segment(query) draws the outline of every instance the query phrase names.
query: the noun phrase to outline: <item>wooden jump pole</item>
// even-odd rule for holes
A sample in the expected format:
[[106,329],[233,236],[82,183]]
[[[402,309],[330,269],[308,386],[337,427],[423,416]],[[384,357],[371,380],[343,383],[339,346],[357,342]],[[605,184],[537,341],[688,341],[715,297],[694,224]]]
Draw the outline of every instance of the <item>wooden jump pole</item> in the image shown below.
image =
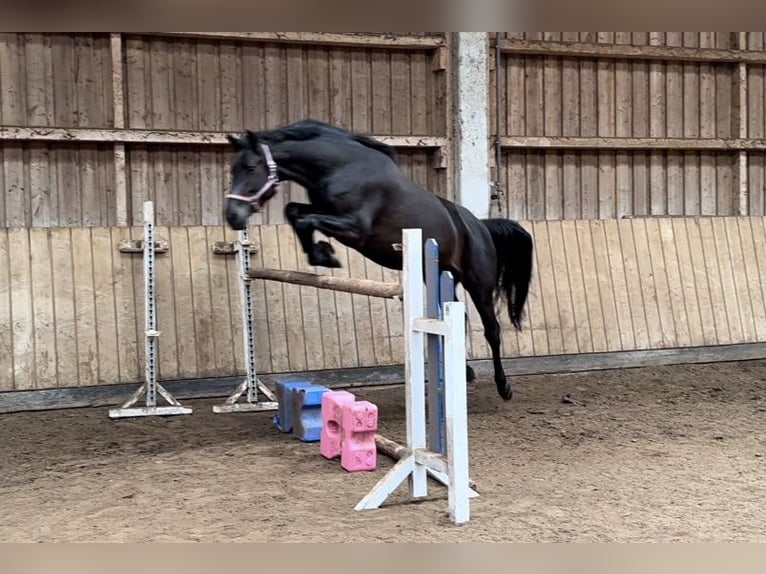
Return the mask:
[[382,298],[402,298],[402,288],[400,284],[387,283],[364,279],[345,278],[322,275],[305,272],[264,268],[252,268],[249,273],[251,278],[308,286]]

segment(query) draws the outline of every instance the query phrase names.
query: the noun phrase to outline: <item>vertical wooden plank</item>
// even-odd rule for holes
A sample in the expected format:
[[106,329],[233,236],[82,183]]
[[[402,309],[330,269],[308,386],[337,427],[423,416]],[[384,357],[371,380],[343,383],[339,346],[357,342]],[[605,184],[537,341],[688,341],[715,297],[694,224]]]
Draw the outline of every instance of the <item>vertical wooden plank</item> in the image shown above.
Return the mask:
[[634,194],[632,174],[633,166],[631,154],[626,152],[617,152],[615,155],[615,217],[620,218],[634,213]]
[[683,158],[679,152],[669,151],[666,156],[667,203],[667,211],[669,215],[684,215],[684,181]]
[[545,119],[543,106],[539,103],[544,101],[545,93],[543,74],[543,61],[539,58],[527,58],[526,62],[525,103],[526,131],[526,135],[535,136],[544,134],[544,125]]
[[219,46],[219,60],[221,83],[221,126],[224,131],[241,131],[243,125],[242,120],[242,84],[241,57],[238,44],[231,42],[221,42]]
[[[310,370],[327,368],[324,361],[325,354],[338,354],[337,344],[337,326],[329,324],[327,337],[323,332],[320,310],[320,297],[325,296],[325,307],[329,301],[334,310],[334,302],[332,298],[332,293],[324,289],[318,289],[310,287],[301,287],[300,292],[302,319],[306,350],[306,368]],[[308,272],[326,271],[326,269],[313,267],[308,264],[308,259],[295,238],[291,243],[291,248],[295,253],[296,262],[295,269]],[[292,234],[292,229],[288,226],[284,227]]]
[[563,215],[563,177],[562,158],[560,152],[556,151],[549,151],[544,154],[545,170],[544,183],[545,181],[545,218],[555,220],[561,219]]
[[683,153],[684,159],[684,200],[685,208],[684,213],[687,215],[699,215],[701,212],[700,197],[701,184],[700,186],[700,155],[696,152],[688,151]]
[[616,223],[623,258],[629,303],[636,340],[636,349],[645,349],[652,348],[656,343],[656,336],[652,328],[655,324],[648,317],[656,317],[656,308],[652,314],[644,292],[645,287],[640,266],[640,260],[647,255],[636,245],[632,220],[621,220]]
[[632,87],[631,64],[625,60],[618,60],[615,64],[615,137],[631,137],[633,134],[633,122]]
[[[134,300],[134,307],[136,315],[137,341],[138,372],[140,380],[144,380],[145,374],[145,336],[144,331],[145,315],[144,267],[142,254],[137,254],[128,258],[123,264],[130,265],[132,273]],[[143,227],[143,212],[140,208],[135,219],[135,224],[129,228],[129,237],[134,240],[143,240],[144,234]],[[162,343],[160,340],[159,350],[161,353],[161,347]],[[159,326],[160,333],[163,327]]]
[[[344,367],[358,366],[360,361],[356,333],[355,313],[353,295],[349,293],[334,292],[337,312],[337,324],[340,342],[341,364]],[[338,277],[351,277],[349,262],[349,250],[340,244],[334,243],[335,254],[341,264],[340,268],[332,269],[332,275]]]
[[582,261],[580,241],[586,242],[585,250],[589,247],[589,233],[584,237],[580,237],[579,233],[581,229],[574,221],[562,221],[558,225],[561,234],[560,238],[563,242],[566,275],[568,280],[564,285],[571,298],[572,312],[575,329],[575,334],[578,352],[592,352],[594,347],[591,321],[589,315],[589,303]]
[[588,152],[581,155],[581,170],[582,174],[581,187],[581,217],[584,219],[598,219],[600,214],[599,211],[599,179],[600,179],[598,158],[597,154]]
[[29,200],[27,170],[24,145],[10,142],[3,145],[4,170],[4,187],[6,218],[6,225],[10,227],[28,227],[31,223],[31,218]]
[[501,54],[501,57],[505,58],[506,64],[506,76],[507,78],[505,91],[507,103],[507,133],[510,135],[526,135],[526,116],[526,57],[522,55]]
[[50,38],[43,34],[23,34],[23,41],[24,51],[23,55],[26,89],[26,119],[23,125],[36,126],[52,126],[52,105],[50,89],[52,82],[52,70]]
[[539,287],[547,338],[547,353],[552,354],[560,354],[565,352],[564,332],[557,294],[553,254],[551,249],[547,222],[535,222],[533,226],[537,256],[537,264],[539,271]]
[[710,209],[715,202],[716,215],[729,216],[739,213],[739,209],[736,185],[737,181],[736,173],[739,154],[732,155],[727,153],[719,153],[714,155],[715,165],[714,167],[716,180],[715,185],[715,199],[710,200]]
[[679,347],[676,329],[676,311],[673,305],[668,277],[668,268],[663,249],[663,241],[659,222],[669,220],[663,219],[650,218],[645,220],[634,220],[634,229],[643,227],[642,232],[636,234],[642,249],[649,255],[641,263],[645,271],[648,267],[649,274],[642,273],[650,289],[648,292],[654,294],[648,301],[655,303],[657,310],[657,320],[660,327],[661,341],[664,348]]
[[700,157],[700,213],[703,215],[717,215],[717,210],[716,171],[716,165],[715,156],[710,153],[702,153]]
[[615,216],[616,204],[616,193],[615,166],[616,156],[614,152],[609,151],[605,152],[601,152],[598,157],[599,163],[598,185],[599,205],[598,218],[612,218]]
[[[182,362],[179,357],[179,336],[175,318],[180,310],[176,306],[173,270],[173,262],[176,247],[172,242],[171,227],[157,223],[155,227],[156,240],[168,241],[170,248],[169,252],[157,254],[155,258],[156,302],[158,329],[161,333],[158,345],[158,379],[163,380],[178,378]],[[183,334],[180,338],[185,338]]]
[[136,38],[125,38],[125,56],[126,64],[125,71],[127,127],[138,129],[146,128],[150,123],[149,115],[150,111],[147,87],[150,82],[148,58],[148,46],[143,40]]
[[[237,263],[233,260],[231,265],[227,266],[226,270],[227,280],[226,287],[221,296],[224,297],[231,313],[232,347],[236,372],[243,374],[245,373],[245,357],[243,341],[243,331],[244,327],[243,322],[242,303],[239,284],[239,268]],[[223,237],[224,241],[234,243],[238,241],[238,232],[225,225],[223,228]]]
[[726,224],[723,218],[714,217],[709,220],[712,225],[712,236],[710,240],[710,246],[716,251],[718,270],[720,274],[722,289],[722,298],[724,302],[732,341],[736,343],[746,341],[746,332],[740,312],[740,307],[743,302],[740,301],[740,294],[736,284],[734,267],[738,260],[733,254],[728,241]]
[[[712,282],[714,277],[709,274],[706,266],[699,223],[699,219],[674,220],[674,230],[684,284],[685,300],[690,320],[690,333],[693,343],[702,339],[705,345],[716,345],[729,340],[728,327],[725,322],[717,325],[717,312],[714,306],[720,304],[720,297],[712,298]],[[695,321],[700,321],[698,330]]]
[[[650,348],[661,348],[666,345],[672,345],[672,336],[667,336],[671,331],[661,319],[660,298],[656,284],[657,274],[653,272],[652,267],[660,262],[653,261],[647,237],[646,219],[639,219],[625,220],[625,225],[630,224],[631,230],[625,229],[623,246],[631,244],[630,235],[632,231],[635,261],[631,261],[638,273],[636,279],[639,280],[631,285],[640,292],[640,298],[643,302],[643,308]],[[639,300],[638,294],[635,300]]]
[[[410,53],[410,73],[412,121],[412,134],[423,134],[430,133],[430,120],[428,92],[428,78],[431,73],[430,58],[424,53]],[[355,51],[351,53],[352,64],[352,79],[355,74],[369,74],[369,68],[361,64],[362,55],[355,56]],[[357,107],[361,104],[366,106],[370,102],[364,95],[354,95],[353,114],[353,121],[360,119]],[[359,77],[353,81],[352,92],[357,94],[357,86],[363,89],[363,94],[367,92],[366,82],[361,82],[363,78]],[[359,60],[359,64],[353,65],[354,60]]]
[[[306,370],[307,358],[307,346],[315,343],[310,340],[306,341],[306,334],[304,328],[304,318],[302,302],[302,292],[304,288],[296,285],[283,284],[284,303],[286,314],[287,340],[289,348],[290,370],[297,371]],[[277,233],[279,241],[280,269],[296,269],[297,265],[296,242],[294,233],[289,225],[279,225]]]
[[172,275],[167,279],[170,281],[173,297],[175,332],[178,334],[176,338],[176,352],[178,360],[178,377],[183,378],[194,378],[199,376],[196,350],[198,342],[198,334],[196,330],[196,314],[204,312],[204,306],[200,305],[198,310],[193,291],[188,227],[173,227],[168,230],[172,271]]
[[[221,69],[219,57],[219,42],[196,41],[196,58],[197,70],[196,74],[197,86],[197,97],[199,124],[199,130],[219,131],[223,129],[221,121],[222,89]],[[269,89],[269,84],[265,84],[264,89]]]
[[[683,256],[687,258],[682,261],[681,249],[676,245],[676,238],[673,226],[673,220],[669,218],[661,218],[656,220],[649,220],[648,224],[656,221],[658,242],[664,264],[664,277],[659,280],[667,282],[669,301],[669,311],[671,315],[675,333],[675,344],[680,347],[704,344],[699,319],[699,315],[691,268],[688,258],[688,244],[685,234],[677,239],[683,243]],[[696,338],[692,339],[689,328],[693,325]]]
[[[579,345],[581,339],[574,310],[573,292],[574,288],[570,283],[568,271],[568,254],[566,250],[562,229],[563,221],[550,221],[547,226],[548,238],[550,247],[553,276],[552,288],[555,292],[563,341],[563,352],[568,353],[583,352]],[[587,329],[587,323],[583,326]]]
[[743,248],[748,244],[743,242],[740,233],[740,226],[737,217],[727,217],[725,218],[715,218],[720,222],[720,226],[725,234],[725,242],[728,246],[728,259],[725,265],[732,277],[738,305],[737,309],[740,319],[743,340],[749,342],[757,341],[754,302],[751,296],[746,259],[747,255]]
[[758,153],[746,152],[748,193],[748,206],[747,213],[752,216],[763,216],[766,212],[764,198],[764,190],[766,190],[766,155]]
[[121,240],[130,238],[130,229],[125,227],[117,227],[111,229],[112,243],[112,267],[110,271],[113,275],[113,285],[114,289],[117,357],[119,368],[119,374],[118,381],[123,382],[136,382],[143,376],[143,366],[139,361],[137,347],[143,336],[143,327],[139,334],[137,310],[135,306],[135,297],[132,258],[142,256],[118,252],[118,247]]
[[[590,221],[582,220],[573,221],[575,238],[579,255],[580,268],[575,275],[570,275],[573,281],[582,281],[584,299],[578,304],[587,315],[591,345],[591,351],[596,352],[605,352],[609,350],[605,322],[605,317],[608,313],[602,304],[601,283],[605,277],[598,269],[596,252],[599,248],[598,257],[603,257],[606,250],[603,244],[603,230],[601,226],[596,226],[596,234],[600,235],[599,239],[594,239]],[[565,239],[566,244],[569,245],[569,239]]]
[[598,135],[598,128],[599,108],[597,95],[599,90],[597,81],[596,70],[596,62],[589,60],[580,62],[580,135],[584,137],[592,137]]
[[[371,314],[370,297],[361,295],[352,295],[352,300],[356,329],[357,345],[360,366],[370,366],[375,364],[374,339],[374,332],[378,325],[373,325],[373,318]],[[348,250],[350,276],[356,278],[365,278],[365,260],[356,250]]]
[[551,136],[558,136],[562,135],[563,112],[563,101],[562,68],[560,60],[554,57],[545,57],[543,60],[543,91],[544,123],[543,129],[544,135]]
[[[268,129],[276,127],[285,121],[288,113],[287,108],[287,101],[284,96],[288,80],[286,76],[286,69],[285,60],[286,56],[284,48],[276,45],[264,47],[264,55],[265,61],[264,74],[269,80],[265,87],[265,103],[266,125]],[[264,220],[271,224],[280,224],[284,222],[284,207],[286,200],[284,193],[279,193],[270,200],[265,211]]]
[[[266,297],[265,281],[252,281],[251,286],[251,292],[255,315],[254,324],[256,352],[256,373],[262,373],[273,372],[270,343],[270,329]],[[228,325],[224,325],[224,317],[219,317],[220,311],[216,311],[216,294],[212,288],[213,265],[225,264],[230,268],[237,268],[238,264],[235,258],[218,256],[208,252],[208,261],[211,289],[211,312],[213,320],[221,325],[221,332]],[[260,225],[254,225],[249,227],[249,236],[257,250],[251,253],[251,268],[264,267],[262,245],[260,238]],[[229,330],[228,337],[232,338],[233,344],[242,346],[243,333]],[[210,238],[211,229],[208,229],[208,244],[212,245]],[[217,338],[217,331],[212,335]],[[226,259],[225,263],[219,260]]]
[[562,68],[562,87],[561,91],[562,101],[562,113],[563,117],[562,126],[562,135],[567,136],[580,136],[580,98],[581,92],[579,66],[578,60],[573,58],[562,58],[561,62]]
[[[13,339],[13,309],[12,305],[11,260],[8,229],[0,228],[0,325],[8,326],[0,330],[0,391],[10,391],[14,389],[14,365],[15,361]],[[4,40],[0,38],[0,44]]]
[[652,215],[664,215],[668,213],[667,201],[670,190],[666,188],[666,180],[667,176],[665,160],[665,154],[660,151],[651,151],[649,158],[649,177],[650,199],[651,205],[650,209]]
[[[210,324],[205,326],[212,339],[213,362],[212,369],[216,373],[244,372],[244,364],[236,364],[234,348],[243,345],[241,331],[234,331],[233,326],[236,320],[229,303],[229,270],[238,268],[234,258],[210,253],[208,261],[207,281],[210,294]],[[257,368],[259,372],[267,372],[271,370],[271,359],[273,355],[286,352],[284,343],[276,352],[272,353],[269,337],[271,326],[268,315],[276,310],[265,302],[265,297],[256,297],[254,303],[256,311],[256,330]],[[223,226],[215,227],[205,227],[206,238],[205,249],[206,253],[214,243],[225,239]],[[251,258],[252,263],[262,265],[262,256],[269,247],[258,234],[258,227],[251,235],[251,240],[257,244],[258,248],[257,258]],[[205,288],[201,278],[196,278],[197,270],[195,267],[195,287],[199,285],[199,291],[195,290],[195,296],[204,297]],[[263,281],[255,281],[253,290],[257,293],[263,290]],[[197,261],[199,247],[195,245],[192,257]],[[202,335],[198,339],[200,346],[204,345],[206,339]],[[232,277],[236,279],[236,273],[231,273]],[[279,286],[275,282],[272,286]]]
[[31,223],[32,227],[51,227],[57,219],[57,205],[52,203],[56,198],[51,192],[51,179],[50,175],[51,169],[48,144],[40,142],[30,142],[28,166],[29,174],[29,194]]
[[563,200],[563,219],[578,219],[581,215],[582,211],[581,198],[581,171],[580,154],[565,152],[563,155],[563,170],[561,183]]
[[615,62],[609,59],[599,60],[597,66],[598,100],[598,135],[602,137],[614,137],[615,133]]
[[99,383],[113,384],[119,380],[120,369],[118,341],[118,332],[116,318],[114,277],[113,272],[113,254],[117,247],[112,245],[110,229],[105,227],[94,227],[91,231],[91,245],[93,260],[93,275],[95,322],[95,332],[98,344],[98,375]]
[[[373,347],[376,363],[381,365],[392,364],[392,351],[389,330],[386,301],[384,299],[369,297],[370,314],[373,328]],[[369,260],[365,259],[366,278],[375,281],[384,281],[383,268]]]
[[504,162],[506,167],[507,179],[506,189],[507,207],[507,217],[518,220],[529,218],[528,211],[527,186],[526,181],[527,176],[526,155],[523,151],[510,151],[505,156]]
[[[701,218],[695,221],[696,225],[694,231],[696,246],[691,244],[692,256],[695,267],[705,271],[709,288],[709,295],[712,306],[712,321],[715,326],[719,344],[729,344],[737,341],[737,326],[730,324],[731,320],[727,307],[726,297],[734,295],[724,289],[724,283],[721,273],[722,266],[718,256],[717,239],[714,232],[712,218]],[[703,323],[711,320],[711,316],[705,317],[703,314]]]
[[26,104],[26,86],[23,63],[23,34],[5,33],[0,36],[0,84],[3,90],[3,96],[0,100],[0,119],[4,125],[24,125],[27,119]]
[[[272,367],[273,372],[285,372],[290,370],[290,358],[288,354],[288,335],[286,325],[285,309],[281,283],[274,282],[265,282],[266,308],[269,330]],[[281,268],[280,263],[278,228],[274,225],[265,225],[260,227],[261,238],[260,249],[263,256],[263,266],[269,268]]]
[[743,239],[742,244],[742,251],[746,263],[751,297],[753,304],[753,313],[758,340],[763,341],[766,337],[766,251],[764,247],[766,243],[766,235],[764,231],[764,223],[761,218],[747,217],[739,217],[740,231]]
[[700,137],[700,71],[699,64],[695,63],[684,63],[683,68],[683,128],[684,137],[689,138],[696,138]]
[[8,250],[10,257],[9,271],[10,281],[10,303],[13,322],[11,326],[13,341],[14,390],[20,390],[32,389],[37,388],[35,346],[35,323],[32,279],[30,264],[31,258],[30,231],[26,229],[8,229]]
[[79,386],[90,386],[99,384],[98,362],[99,358],[99,342],[97,332],[97,319],[96,315],[92,243],[91,232],[89,228],[73,228],[72,236],[73,277],[76,330],[78,341],[78,354]]
[[531,219],[545,219],[545,190],[543,158],[543,154],[536,151],[527,152],[527,180],[526,184],[527,192],[527,206],[528,213],[527,217]]
[[647,61],[634,61],[632,64],[632,81],[633,133],[633,137],[649,137],[651,119],[649,81],[649,67]]
[[[33,311],[33,328],[34,370],[35,389],[52,388],[57,386],[57,355],[55,343],[55,328],[53,287],[54,283],[49,240],[49,233],[47,229],[33,229],[29,231],[30,259],[29,263],[31,296],[30,300]],[[27,262],[17,262],[22,265]]]
[[[611,350],[636,350],[637,344],[634,323],[631,313],[631,304],[628,291],[628,280],[625,268],[626,262],[621,245],[617,219],[600,222],[592,221],[591,223],[594,240],[594,250],[605,255],[597,258],[598,272],[601,284],[602,307],[605,313],[605,323],[607,340]],[[596,231],[600,228],[601,232]]]

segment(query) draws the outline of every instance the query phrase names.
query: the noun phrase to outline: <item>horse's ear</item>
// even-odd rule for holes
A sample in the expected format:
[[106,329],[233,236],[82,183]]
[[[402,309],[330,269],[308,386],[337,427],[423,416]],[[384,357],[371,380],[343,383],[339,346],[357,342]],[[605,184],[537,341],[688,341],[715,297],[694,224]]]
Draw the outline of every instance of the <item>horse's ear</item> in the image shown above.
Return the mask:
[[256,133],[250,130],[246,130],[246,135],[247,141],[252,150],[258,150],[258,137]]
[[226,137],[229,143],[231,144],[235,151],[239,151],[245,147],[245,142],[241,139],[237,137],[227,133]]

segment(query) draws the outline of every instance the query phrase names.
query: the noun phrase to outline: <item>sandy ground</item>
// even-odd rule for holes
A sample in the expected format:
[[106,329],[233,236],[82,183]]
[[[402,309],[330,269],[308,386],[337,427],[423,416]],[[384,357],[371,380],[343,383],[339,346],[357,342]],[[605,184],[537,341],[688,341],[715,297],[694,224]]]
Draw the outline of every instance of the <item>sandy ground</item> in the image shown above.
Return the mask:
[[[693,541],[766,541],[766,361],[745,363],[670,367],[516,378],[514,401],[502,403],[489,380],[480,380],[469,392],[471,477],[480,485],[481,497],[472,501],[472,522],[457,528],[447,521],[445,489],[434,485],[426,502],[404,503],[405,489],[399,490],[380,511],[355,512],[352,508],[393,463],[383,456],[375,473],[348,473],[318,454],[318,443],[303,443],[274,429],[268,413],[213,415],[209,408],[213,401],[192,401],[193,416],[111,421],[105,408],[0,415],[0,478],[0,541]],[[379,405],[383,433],[400,441],[404,422],[402,387],[359,392]],[[567,393],[575,401],[562,402]]]

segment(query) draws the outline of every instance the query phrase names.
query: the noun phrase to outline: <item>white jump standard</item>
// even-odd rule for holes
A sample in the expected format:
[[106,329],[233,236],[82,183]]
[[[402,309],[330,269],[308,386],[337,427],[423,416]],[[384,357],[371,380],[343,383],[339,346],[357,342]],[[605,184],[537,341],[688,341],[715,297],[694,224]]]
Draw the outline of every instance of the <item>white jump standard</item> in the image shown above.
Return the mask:
[[[410,496],[416,498],[427,496],[427,475],[431,474],[445,481],[448,489],[448,506],[451,520],[458,525],[470,520],[469,498],[476,495],[469,486],[467,419],[465,327],[465,303],[456,301],[443,304],[443,320],[427,318],[424,299],[422,233],[421,229],[406,229],[403,234],[404,254],[403,270],[406,420],[406,449],[403,456],[394,466],[356,506],[356,510],[378,508],[396,488],[408,478]],[[444,341],[444,405],[446,456],[427,449],[425,363],[425,333],[442,337]]]
[[[250,253],[251,244],[247,228],[238,232],[237,255],[239,279],[238,283],[241,303],[244,352],[245,358],[246,378],[226,400],[222,405],[214,405],[212,409],[214,413],[247,412],[256,411],[272,411],[278,409],[278,403],[275,394],[257,378],[255,347],[255,314],[252,299]],[[258,393],[259,389],[269,401],[259,401]],[[238,402],[244,393],[246,402]]]
[[[109,409],[109,417],[113,419],[118,418],[161,415],[169,415],[192,414],[192,408],[184,406],[167,391],[157,380],[157,344],[160,333],[157,327],[155,272],[155,251],[156,247],[154,223],[154,210],[152,201],[146,201],[143,205],[144,237],[143,244],[143,268],[145,311],[145,381],[129,399],[121,407]],[[157,392],[170,404],[166,406],[157,406]],[[145,396],[145,406],[134,407],[143,393]]]

